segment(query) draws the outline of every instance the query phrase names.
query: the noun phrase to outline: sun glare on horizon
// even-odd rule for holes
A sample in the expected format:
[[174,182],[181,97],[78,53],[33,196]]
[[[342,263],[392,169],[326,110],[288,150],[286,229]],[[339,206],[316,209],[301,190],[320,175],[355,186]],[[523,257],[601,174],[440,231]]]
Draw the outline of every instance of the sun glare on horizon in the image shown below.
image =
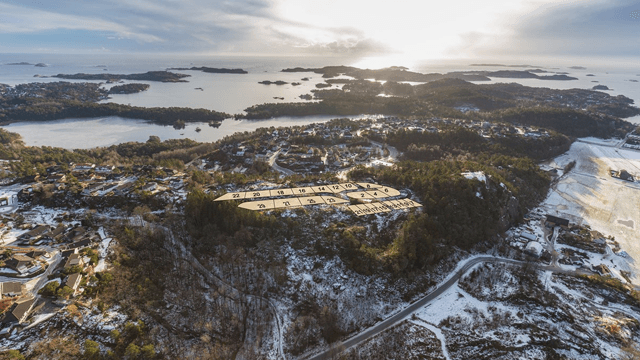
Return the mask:
[[[358,1],[340,1],[334,0],[303,2],[288,0],[283,0],[277,8],[278,15],[289,22],[281,31],[294,35],[310,44],[354,44],[360,41],[376,44],[376,48],[357,49],[378,56],[369,56],[357,64],[362,67],[377,68],[400,64],[411,64],[419,60],[466,57],[476,47],[485,42],[499,43],[507,32],[506,28],[518,19],[506,14],[527,14],[533,7],[549,1],[517,1],[491,0],[487,2],[480,2],[468,0],[454,0],[442,3],[415,1],[410,4],[375,1],[364,5]],[[299,32],[294,32],[296,27],[300,27]]]

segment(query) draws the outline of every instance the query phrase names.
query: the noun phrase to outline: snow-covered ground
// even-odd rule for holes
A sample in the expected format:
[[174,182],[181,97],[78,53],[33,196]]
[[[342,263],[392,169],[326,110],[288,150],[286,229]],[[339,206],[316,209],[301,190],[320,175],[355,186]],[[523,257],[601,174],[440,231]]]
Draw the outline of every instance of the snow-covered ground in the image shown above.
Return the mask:
[[609,170],[626,170],[632,174],[640,174],[640,151],[626,150],[615,147],[616,141],[604,141],[600,139],[588,138],[574,143],[568,152],[555,159],[548,165],[558,168],[562,168],[572,161],[577,161],[574,169],[560,178],[559,182],[550,192],[542,207],[547,213],[570,219],[571,221],[580,225],[589,225],[592,229],[600,232],[606,236],[614,236],[625,252],[629,254],[633,272],[632,280],[635,286],[640,285],[640,267],[638,263],[640,259],[640,237],[638,229],[640,225],[640,182],[630,182],[611,177]]

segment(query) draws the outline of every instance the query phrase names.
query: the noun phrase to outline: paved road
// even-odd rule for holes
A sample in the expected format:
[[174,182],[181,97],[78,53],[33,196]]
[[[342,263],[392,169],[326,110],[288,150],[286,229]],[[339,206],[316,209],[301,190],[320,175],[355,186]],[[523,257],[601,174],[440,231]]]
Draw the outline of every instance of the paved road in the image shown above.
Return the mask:
[[272,155],[269,159],[268,162],[269,164],[273,169],[286,175],[291,175],[295,174],[295,172],[289,169],[281,167],[282,166],[277,165],[276,161],[278,157],[282,150],[280,149]]
[[387,144],[382,145],[384,144],[374,141],[370,141],[371,144],[378,147],[382,148],[386,145],[386,146],[389,151],[389,155],[388,160],[392,162],[398,161],[397,160],[399,154],[398,150],[394,147],[390,145]]
[[38,290],[40,290],[48,280],[48,276],[57,268],[62,259],[62,257],[60,252],[56,252],[53,260],[49,265],[45,272],[41,275],[40,274],[40,278],[36,284],[33,289],[33,295],[37,295]]
[[[460,268],[452,277],[429,294],[409,306],[398,313],[352,337],[337,345],[335,348],[345,351],[361,343],[382,332],[408,317],[414,312],[438,297],[452,286],[471,268],[479,263],[488,262],[495,262],[510,263],[522,265],[525,262],[514,260],[487,256],[471,259]],[[331,349],[315,355],[305,358],[309,360],[320,360],[332,358]],[[565,270],[555,266],[536,266],[539,269],[565,273],[576,273],[574,272]]]

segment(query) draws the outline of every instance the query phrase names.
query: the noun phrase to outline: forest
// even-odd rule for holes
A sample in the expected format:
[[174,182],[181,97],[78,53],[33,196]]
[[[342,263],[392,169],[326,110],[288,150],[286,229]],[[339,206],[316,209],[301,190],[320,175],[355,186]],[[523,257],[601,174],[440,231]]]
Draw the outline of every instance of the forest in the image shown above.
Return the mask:
[[[141,107],[111,103],[97,103],[101,100],[105,100],[110,92],[100,87],[100,84],[85,83],[53,82],[51,83],[37,83],[23,84],[12,87],[0,88],[0,124],[6,124],[19,121],[45,121],[69,118],[88,118],[110,116],[118,116],[126,118],[141,119],[164,125],[172,125],[178,121],[189,122],[201,122],[220,121],[230,118],[230,114],[204,109],[196,109],[185,107],[157,107],[153,108]],[[143,91],[149,87],[145,84],[125,84],[113,86],[112,90],[121,93],[126,93]]]
[[[606,93],[581,89],[561,90],[528,87],[516,84],[495,84],[477,85],[456,78],[438,80],[419,85],[412,85],[390,81],[383,84],[364,80],[347,80],[343,89],[313,90],[314,97],[322,101],[310,103],[274,103],[255,105],[245,109],[246,114],[235,115],[249,119],[266,119],[280,116],[337,115],[380,114],[398,116],[455,118],[542,127],[573,137],[596,136],[605,138],[624,135],[632,129],[632,125],[618,117],[640,115],[640,109],[634,106],[632,100],[623,96],[611,96]],[[462,107],[476,108],[476,111],[461,112]]]

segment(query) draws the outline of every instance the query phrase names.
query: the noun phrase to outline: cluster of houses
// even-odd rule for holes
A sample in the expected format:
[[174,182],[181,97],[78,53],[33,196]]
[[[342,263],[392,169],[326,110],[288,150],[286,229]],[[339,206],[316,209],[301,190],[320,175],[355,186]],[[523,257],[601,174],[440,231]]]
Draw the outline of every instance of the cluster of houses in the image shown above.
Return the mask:
[[22,179],[22,183],[31,185],[22,189],[18,194],[18,199],[24,202],[29,201],[34,195],[33,190],[46,184],[53,184],[56,190],[64,190],[73,177],[82,188],[81,195],[91,197],[115,196],[136,197],[142,192],[158,193],[165,191],[178,191],[182,190],[187,175],[172,169],[147,165],[135,165],[129,168],[124,166],[98,165],[87,163],[75,164],[71,163],[69,170],[63,170],[61,166],[53,166],[46,169],[48,174],[45,178],[38,175],[28,176]]
[[[604,276],[610,276],[611,272],[607,265],[603,264],[589,264],[589,257],[588,252],[604,253],[607,245],[616,245],[609,243],[605,238],[594,238],[589,242],[580,245],[580,249],[572,246],[566,246],[556,247],[558,254],[558,264],[577,266],[582,268]],[[522,225],[514,234],[511,245],[523,251],[530,256],[545,261],[551,261],[551,254],[547,251],[543,245],[545,241],[537,230],[534,225]],[[536,220],[541,220],[549,230],[559,226],[561,233],[578,235],[580,228],[570,224],[570,220],[568,219],[548,214],[544,215],[536,214]],[[619,255],[624,256],[623,251]],[[559,239],[563,235],[559,235]]]
[[[80,286],[84,274],[91,275],[96,264],[92,259],[91,254],[98,255],[91,248],[99,242],[101,238],[97,231],[80,225],[72,226],[67,226],[60,224],[53,226],[41,224],[37,225],[25,225],[19,226],[15,224],[17,215],[13,214],[4,216],[2,220],[3,227],[9,224],[16,227],[13,231],[21,232],[8,244],[0,247],[0,280],[14,280],[0,282],[0,309],[4,310],[0,316],[0,336],[6,335],[15,328],[23,325],[36,305],[43,302],[36,296],[37,287],[28,292],[25,283],[32,281],[40,282],[41,277],[60,278],[60,288],[68,287],[65,296],[75,297],[80,291]],[[4,242],[8,232],[4,232],[2,240]]]
[[406,119],[394,117],[380,117],[361,120],[357,122],[336,120],[325,123],[313,124],[301,127],[265,129],[248,140],[226,143],[220,149],[220,156],[202,161],[200,168],[204,170],[244,172],[257,161],[264,161],[295,172],[304,173],[318,173],[326,171],[339,171],[360,164],[374,164],[391,165],[383,148],[371,145],[369,139],[383,140],[389,133],[401,130],[422,133],[428,132],[435,133],[448,126],[460,126],[476,132],[485,137],[505,136],[510,134],[531,137],[547,137],[551,135],[546,130],[525,126],[496,124],[488,122],[459,119],[426,118],[422,119]]

